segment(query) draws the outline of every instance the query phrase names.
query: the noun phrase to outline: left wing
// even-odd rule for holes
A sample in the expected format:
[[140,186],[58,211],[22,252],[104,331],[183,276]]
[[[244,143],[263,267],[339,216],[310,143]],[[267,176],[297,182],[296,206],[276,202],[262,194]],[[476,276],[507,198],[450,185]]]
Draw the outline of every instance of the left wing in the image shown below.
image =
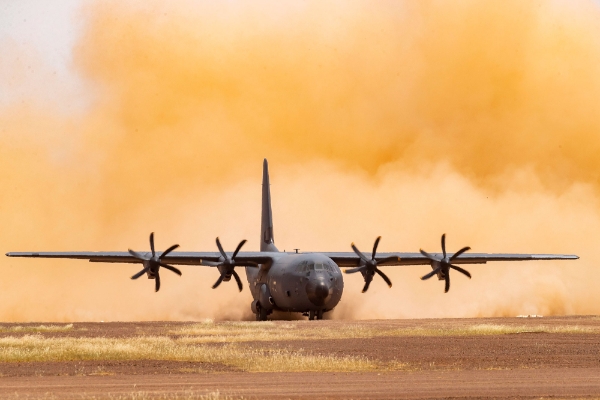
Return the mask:
[[[523,261],[546,260],[575,260],[580,258],[576,255],[554,254],[522,254],[500,253],[465,253],[451,262],[454,264],[484,264],[490,261]],[[381,260],[393,257],[398,257],[398,261],[389,261],[380,266],[405,265],[429,265],[432,261],[420,253],[378,253],[375,260]],[[359,257],[353,252],[324,252],[323,254],[330,258],[341,267],[355,267],[359,261]],[[430,253],[434,256],[442,258],[444,254],[438,253]],[[452,257],[453,253],[448,253],[447,256]]]

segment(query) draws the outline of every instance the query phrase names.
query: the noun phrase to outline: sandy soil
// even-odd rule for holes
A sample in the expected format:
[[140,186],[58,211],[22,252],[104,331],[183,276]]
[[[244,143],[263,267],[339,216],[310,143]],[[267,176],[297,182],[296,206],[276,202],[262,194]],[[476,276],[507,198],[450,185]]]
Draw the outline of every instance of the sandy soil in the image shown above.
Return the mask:
[[[394,337],[248,342],[253,347],[298,349],[315,354],[332,355],[356,355],[382,361],[396,360],[407,364],[406,370],[391,372],[321,373],[310,372],[294,373],[247,373],[223,364],[150,360],[134,361],[37,362],[19,363],[0,363],[0,398],[121,398],[125,399],[166,398],[273,398],[355,398],[433,398],[466,397],[479,398],[600,397],[600,318],[596,317],[522,318],[436,320],[332,321],[298,322],[297,330],[307,330],[325,326],[337,327],[352,323],[372,328],[423,328],[444,326],[450,328],[477,324],[568,326],[598,328],[594,333],[530,333],[460,336],[398,336]],[[161,335],[189,323],[151,322],[147,323],[96,323],[74,324],[74,330],[39,333],[45,336],[78,336],[129,337],[143,335]],[[17,336],[31,333],[3,332],[0,336]],[[9,329],[13,324],[0,324],[0,329]]]

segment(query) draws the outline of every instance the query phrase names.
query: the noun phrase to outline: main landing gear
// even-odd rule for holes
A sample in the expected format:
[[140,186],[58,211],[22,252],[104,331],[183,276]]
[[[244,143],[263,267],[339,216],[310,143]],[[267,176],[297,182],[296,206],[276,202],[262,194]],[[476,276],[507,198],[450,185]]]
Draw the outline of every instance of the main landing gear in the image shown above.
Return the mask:
[[259,302],[257,302],[256,305],[256,321],[267,321],[267,318],[271,311],[261,306]]

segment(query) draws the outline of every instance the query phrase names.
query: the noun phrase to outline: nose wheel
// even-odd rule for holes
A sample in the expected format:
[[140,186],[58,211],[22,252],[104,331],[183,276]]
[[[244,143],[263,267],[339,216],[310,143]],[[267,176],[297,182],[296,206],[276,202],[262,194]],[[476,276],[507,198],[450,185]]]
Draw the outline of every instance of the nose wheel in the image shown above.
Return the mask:
[[324,311],[322,310],[315,310],[317,311],[312,310],[310,311],[309,312],[309,320],[322,320]]

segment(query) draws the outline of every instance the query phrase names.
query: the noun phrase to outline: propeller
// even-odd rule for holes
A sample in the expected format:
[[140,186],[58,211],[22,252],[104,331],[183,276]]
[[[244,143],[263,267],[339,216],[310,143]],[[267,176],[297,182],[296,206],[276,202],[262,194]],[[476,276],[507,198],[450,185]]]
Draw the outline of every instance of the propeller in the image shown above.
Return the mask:
[[470,279],[471,275],[469,272],[462,268],[450,263],[455,260],[466,251],[470,250],[470,247],[464,247],[449,257],[447,256],[445,244],[445,234],[443,234],[441,238],[441,244],[443,253],[443,257],[439,257],[438,255],[433,255],[421,249],[420,253],[433,262],[432,265],[438,265],[431,272],[420,278],[425,281],[440,272],[441,272],[445,281],[445,292],[448,293],[450,286],[450,277],[449,272],[451,268],[465,275]]
[[138,253],[130,249],[128,250],[131,255],[142,262],[144,266],[142,270],[131,277],[133,280],[137,279],[145,273],[149,273],[149,277],[155,279],[155,291],[158,292],[160,288],[160,279],[159,270],[161,266],[181,276],[182,274],[180,270],[162,262],[162,258],[163,258],[180,246],[177,244],[173,245],[159,255],[156,255],[154,243],[154,233],[152,232],[149,237],[151,252],[151,256],[147,253],[143,254]]
[[216,237],[216,243],[221,255],[219,262],[202,261],[202,263],[206,265],[216,266],[222,274],[211,288],[215,289],[224,281],[229,281],[233,275],[237,283],[240,293],[243,289],[243,285],[241,279],[235,270],[235,266],[258,267],[257,263],[250,261],[240,262],[235,260],[239,252],[247,240],[242,240],[238,245],[231,257],[231,258],[225,253],[218,237]]
[[350,269],[346,269],[344,272],[350,274],[359,272],[363,275],[365,282],[362,292],[365,293],[368,289],[373,278],[376,272],[387,283],[390,288],[392,287],[391,281],[377,266],[394,261],[398,261],[400,257],[394,256],[387,257],[376,261],[376,254],[377,248],[381,239],[381,235],[375,240],[370,260],[366,255],[364,255],[352,242],[351,246],[353,250],[360,258],[358,267]]

